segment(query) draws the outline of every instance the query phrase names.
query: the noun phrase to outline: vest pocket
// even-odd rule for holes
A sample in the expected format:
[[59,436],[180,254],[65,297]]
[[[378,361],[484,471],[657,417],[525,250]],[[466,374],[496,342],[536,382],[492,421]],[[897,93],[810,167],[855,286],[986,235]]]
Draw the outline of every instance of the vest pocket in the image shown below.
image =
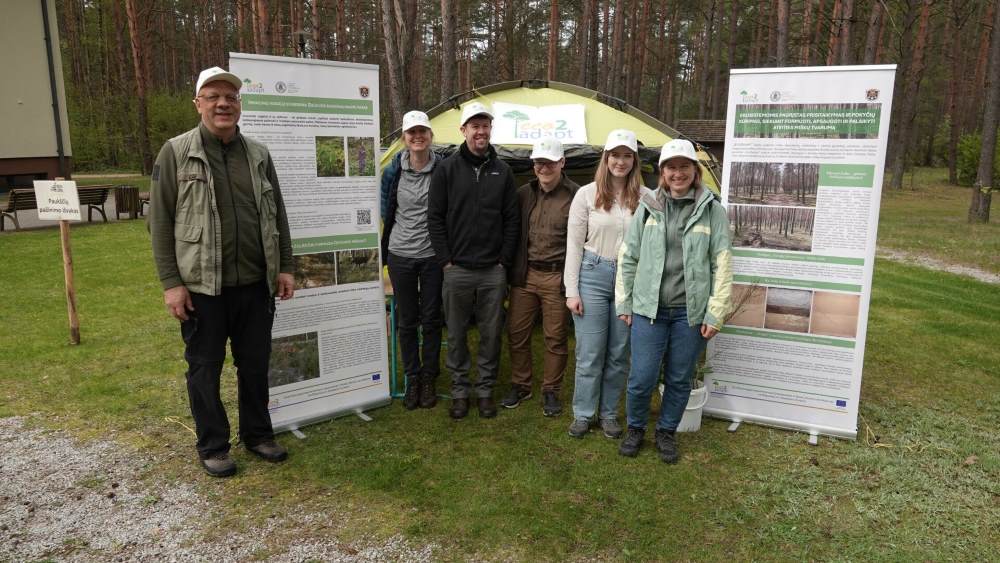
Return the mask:
[[176,259],[180,276],[185,283],[196,283],[202,280],[201,250],[202,226],[177,223],[174,228]]

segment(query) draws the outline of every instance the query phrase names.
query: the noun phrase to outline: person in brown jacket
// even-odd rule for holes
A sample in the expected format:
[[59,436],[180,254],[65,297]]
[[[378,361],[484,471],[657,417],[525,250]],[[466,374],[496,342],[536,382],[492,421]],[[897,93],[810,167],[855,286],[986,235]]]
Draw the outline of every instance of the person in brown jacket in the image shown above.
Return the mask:
[[501,404],[506,408],[515,408],[532,396],[532,365],[531,338],[536,316],[541,315],[545,349],[543,364],[542,407],[544,416],[555,416],[563,412],[559,396],[568,356],[567,335],[568,317],[565,305],[565,292],[562,279],[566,250],[568,218],[571,204],[579,186],[563,174],[565,159],[561,142],[555,139],[544,139],[535,143],[531,156],[536,179],[520,187],[517,194],[521,218],[521,236],[509,278],[510,286],[508,331],[511,369],[511,389]]

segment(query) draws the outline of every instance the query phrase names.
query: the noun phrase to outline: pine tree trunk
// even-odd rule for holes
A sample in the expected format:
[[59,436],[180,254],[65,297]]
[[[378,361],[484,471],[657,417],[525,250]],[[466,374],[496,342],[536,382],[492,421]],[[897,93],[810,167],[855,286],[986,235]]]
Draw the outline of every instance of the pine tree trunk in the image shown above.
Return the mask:
[[787,65],[788,21],[789,23],[789,0],[776,0],[777,18],[777,27],[776,32],[777,36],[776,43],[776,67],[783,67]]
[[580,19],[577,26],[576,47],[576,51],[578,55],[576,80],[577,84],[582,85],[588,84],[589,51],[589,45],[595,39],[590,37],[590,33],[593,4],[590,0],[585,0],[582,4],[582,11]]
[[706,24],[703,35],[703,42],[701,46],[701,53],[700,68],[698,71],[699,81],[698,98],[699,102],[698,111],[698,119],[705,119],[708,96],[708,82],[710,62],[711,39],[714,29],[716,13],[717,0],[712,0],[709,11],[709,15]]
[[843,65],[848,65],[853,64],[853,59],[851,55],[851,28],[854,4],[854,0],[843,0],[842,5],[841,23],[839,37],[839,47],[838,64]]
[[125,5],[133,58],[133,70],[135,74],[139,124],[139,148],[144,174],[148,174],[152,169],[152,153],[150,145],[148,117],[147,90],[149,81],[147,60],[148,46],[146,42],[149,38],[146,22],[148,15],[148,8],[141,10],[138,6],[138,0],[126,0]]
[[[347,59],[347,53],[346,20],[347,16],[346,11],[345,0],[338,0],[336,15],[336,22],[335,44],[337,60],[343,61]],[[446,0],[451,2],[455,0]]]
[[556,80],[558,64],[557,53],[557,40],[559,32],[559,23],[558,0],[551,0],[549,24],[549,31],[547,55],[547,80],[554,81]]
[[401,124],[404,104],[401,63],[399,56],[393,11],[392,0],[380,0],[381,4],[382,28],[385,47],[385,54],[390,94],[390,111],[393,117],[394,126]]
[[867,29],[863,64],[868,65],[875,64],[875,57],[877,50],[877,43],[879,38],[880,22],[882,15],[882,4],[874,1],[871,5],[871,11],[869,17]]
[[831,17],[831,25],[829,33],[826,66],[838,65],[839,44],[841,29],[841,14],[842,0],[835,0]]
[[645,0],[643,4],[642,13],[637,22],[639,27],[637,39],[635,43],[636,47],[635,53],[634,64],[631,71],[631,77],[632,91],[630,103],[638,107],[641,102],[643,79],[645,73],[647,57],[647,50],[646,46],[648,38],[648,30],[652,22],[650,16],[652,0]]
[[994,8],[994,13],[989,53],[989,64],[986,76],[987,85],[984,116],[982,122],[982,142],[978,172],[972,195],[968,218],[971,223],[989,223],[992,192],[999,188],[993,185],[994,177],[994,163],[997,140],[997,129],[1000,124],[1000,9]]
[[610,0],[604,3],[603,18],[601,18],[602,31],[601,32],[601,63],[598,67],[598,82],[597,80],[598,89],[603,89],[603,91],[610,94],[608,79],[610,75],[610,65],[612,58],[609,53]]
[[455,94],[456,46],[456,21],[455,0],[441,0],[442,28],[442,55],[441,78],[441,89],[440,100],[444,101]]
[[[716,38],[713,45],[714,49],[712,71],[712,82],[710,99],[709,116],[713,119],[717,119],[720,113],[719,108],[721,75],[722,61],[722,42],[721,36]],[[721,29],[724,16],[724,2],[720,2],[717,29]]]
[[627,0],[616,0],[615,4],[613,37],[610,55],[612,62],[608,75],[608,82],[606,91],[612,93],[613,96],[620,98],[624,97],[624,93],[622,69],[624,62],[624,25],[626,16],[624,6]]
[[810,65],[810,55],[812,46],[811,25],[813,14],[813,0],[805,0],[803,17],[799,35],[800,47],[799,64],[805,66]]
[[899,114],[900,120],[897,126],[897,132],[895,153],[892,165],[892,177],[890,187],[898,190],[902,188],[903,175],[905,170],[906,155],[911,140],[910,136],[917,107],[919,86],[923,75],[924,67],[924,53],[926,42],[929,16],[933,0],[923,0],[920,13],[918,26],[912,52],[912,60],[907,73],[904,94],[900,100],[902,105]]

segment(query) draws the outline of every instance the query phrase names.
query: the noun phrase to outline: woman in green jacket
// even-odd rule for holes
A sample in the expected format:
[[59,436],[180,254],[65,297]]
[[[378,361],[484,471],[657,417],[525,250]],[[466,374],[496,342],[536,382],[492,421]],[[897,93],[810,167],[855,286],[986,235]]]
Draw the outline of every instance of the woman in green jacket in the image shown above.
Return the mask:
[[686,406],[697,361],[707,341],[719,331],[729,310],[732,277],[730,236],[727,214],[713,193],[703,186],[694,148],[689,141],[676,139],[663,146],[659,160],[660,174],[658,191],[642,197],[620,251],[616,284],[616,312],[631,328],[631,364],[626,397],[627,431],[619,450],[622,456],[635,457],[641,447],[649,417],[651,395],[657,384],[661,365],[665,362],[665,387],[654,441],[663,462],[674,463],[678,460],[675,432]]

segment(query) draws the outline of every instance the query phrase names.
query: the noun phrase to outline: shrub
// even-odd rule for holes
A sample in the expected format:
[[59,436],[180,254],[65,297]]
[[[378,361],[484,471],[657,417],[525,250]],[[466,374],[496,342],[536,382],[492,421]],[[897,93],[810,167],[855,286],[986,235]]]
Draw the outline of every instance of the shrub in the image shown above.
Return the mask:
[[[982,143],[980,134],[969,134],[963,136],[959,141],[956,167],[959,185],[971,186],[975,183],[978,172]],[[1000,186],[1000,143],[998,143],[994,163],[992,186]]]

